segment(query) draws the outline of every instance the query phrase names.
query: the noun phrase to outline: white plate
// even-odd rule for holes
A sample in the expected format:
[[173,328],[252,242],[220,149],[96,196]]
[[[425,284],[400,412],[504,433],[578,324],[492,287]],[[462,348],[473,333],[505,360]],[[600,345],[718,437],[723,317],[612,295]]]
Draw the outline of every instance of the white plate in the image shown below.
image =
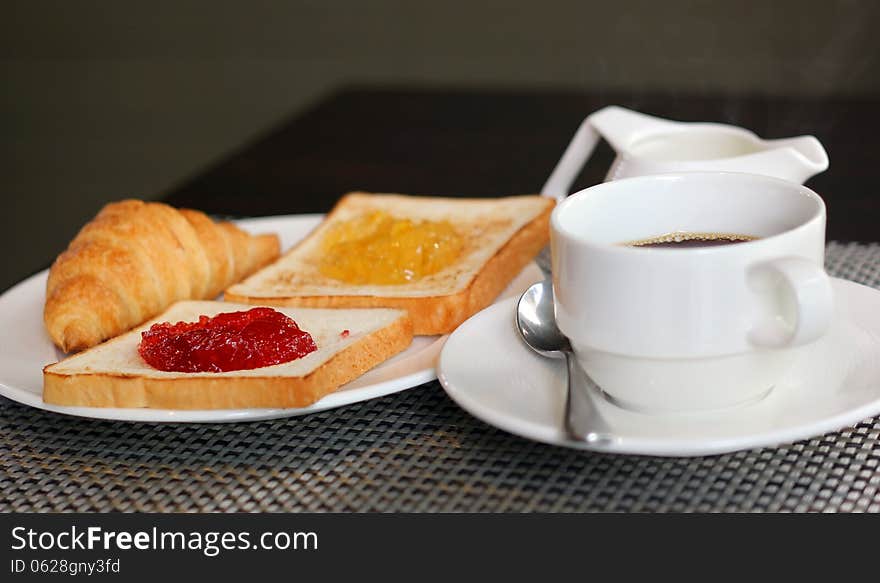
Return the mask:
[[597,392],[590,394],[607,438],[592,443],[569,441],[561,430],[566,373],[560,361],[539,357],[521,342],[514,328],[515,299],[494,304],[465,322],[449,337],[442,351],[438,368],[440,381],[451,398],[467,411],[483,421],[514,434],[545,443],[588,450],[647,455],[678,456],[708,455],[792,442],[847,427],[880,413],[880,291],[836,278],[832,280],[837,311],[830,332],[818,342],[800,349],[795,366],[769,395],[755,404],[708,413],[663,415],[639,413],[617,407]]
[[[358,402],[398,392],[436,379],[435,361],[447,336],[416,336],[409,348],[308,407],[291,409],[180,410],[65,407],[45,404],[42,400],[42,367],[64,357],[63,353],[55,348],[44,329],[42,316],[47,272],[43,271],[14,286],[0,297],[0,395],[33,407],[66,414],[103,419],[160,422],[227,422],[269,419],[302,415]],[[241,220],[236,223],[249,232],[274,232],[280,235],[282,249],[288,249],[311,231],[322,220],[322,215],[297,215]],[[518,295],[531,284],[544,277],[536,264],[530,264],[510,285],[498,300]]]

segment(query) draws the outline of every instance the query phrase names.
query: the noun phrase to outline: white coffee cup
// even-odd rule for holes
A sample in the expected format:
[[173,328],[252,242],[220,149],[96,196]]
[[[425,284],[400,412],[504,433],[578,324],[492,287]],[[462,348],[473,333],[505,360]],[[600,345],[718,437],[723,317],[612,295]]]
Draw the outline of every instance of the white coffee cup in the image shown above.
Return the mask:
[[[580,365],[609,397],[625,407],[651,412],[706,410],[751,402],[767,394],[791,365],[795,347],[815,341],[827,331],[834,310],[830,282],[823,268],[826,213],[822,199],[810,189],[784,180],[757,175],[716,172],[645,176],[604,183],[571,195],[557,206],[551,217],[552,269],[556,316],[560,329],[570,340]],[[751,241],[715,246],[679,248],[629,246],[625,244],[677,232],[731,234],[758,237]]]

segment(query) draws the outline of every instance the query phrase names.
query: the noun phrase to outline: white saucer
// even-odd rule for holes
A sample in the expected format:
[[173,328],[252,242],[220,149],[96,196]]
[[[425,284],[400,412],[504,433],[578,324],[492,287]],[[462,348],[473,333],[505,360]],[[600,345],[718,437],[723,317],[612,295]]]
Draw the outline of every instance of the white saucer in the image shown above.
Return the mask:
[[[285,409],[179,410],[124,408],[67,407],[48,405],[42,401],[42,367],[64,358],[64,354],[55,347],[44,329],[42,317],[47,271],[43,271],[18,284],[0,296],[0,395],[36,408],[78,416],[106,419],[151,422],[226,422],[251,421],[303,415],[354,403],[398,392],[436,379],[435,369],[437,357],[447,336],[417,336],[407,349],[308,407]],[[250,233],[271,232],[280,235],[282,249],[286,250],[307,235],[322,220],[322,215],[294,215],[241,220],[236,223]],[[541,270],[533,263],[527,266],[498,299],[517,297],[531,284],[544,278]]]
[[567,440],[561,429],[566,374],[561,361],[539,357],[521,342],[514,328],[515,298],[493,305],[468,320],[449,337],[441,353],[438,376],[448,395],[464,409],[485,422],[519,436],[554,445],[605,452],[667,456],[698,456],[782,444],[838,430],[880,413],[880,291],[840,279],[833,279],[836,313],[830,332],[818,342],[800,349],[795,365],[771,393],[757,403],[708,413],[659,415],[635,412],[615,406],[597,391],[591,395],[607,437],[590,443]]

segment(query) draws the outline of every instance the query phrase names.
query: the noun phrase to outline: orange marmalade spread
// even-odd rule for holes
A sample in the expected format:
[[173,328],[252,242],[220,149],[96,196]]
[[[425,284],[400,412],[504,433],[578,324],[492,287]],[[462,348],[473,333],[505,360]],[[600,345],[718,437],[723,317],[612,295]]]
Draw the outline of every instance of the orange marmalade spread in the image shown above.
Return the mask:
[[288,362],[306,355],[316,350],[316,345],[310,334],[300,329],[294,320],[274,309],[261,307],[244,311],[224,313],[211,317],[202,315],[197,322],[157,323],[144,332],[138,349],[140,356],[151,366],[162,371],[191,372],[220,372],[253,369]]
[[323,255],[318,267],[324,276],[354,284],[374,284],[383,285],[404,284],[438,272],[456,261],[464,247],[464,240],[448,221],[415,220],[394,217],[383,211],[375,211],[335,225],[328,230],[321,243]]

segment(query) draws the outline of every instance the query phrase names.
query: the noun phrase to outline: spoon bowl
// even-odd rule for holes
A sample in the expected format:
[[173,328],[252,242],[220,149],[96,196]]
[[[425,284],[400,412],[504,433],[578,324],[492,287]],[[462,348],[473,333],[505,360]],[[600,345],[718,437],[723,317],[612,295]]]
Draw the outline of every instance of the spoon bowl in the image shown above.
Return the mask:
[[525,343],[533,350],[542,356],[554,358],[566,358],[565,352],[571,352],[571,347],[569,342],[556,325],[552,288],[548,280],[532,284],[523,294],[518,301],[516,316],[517,329]]

